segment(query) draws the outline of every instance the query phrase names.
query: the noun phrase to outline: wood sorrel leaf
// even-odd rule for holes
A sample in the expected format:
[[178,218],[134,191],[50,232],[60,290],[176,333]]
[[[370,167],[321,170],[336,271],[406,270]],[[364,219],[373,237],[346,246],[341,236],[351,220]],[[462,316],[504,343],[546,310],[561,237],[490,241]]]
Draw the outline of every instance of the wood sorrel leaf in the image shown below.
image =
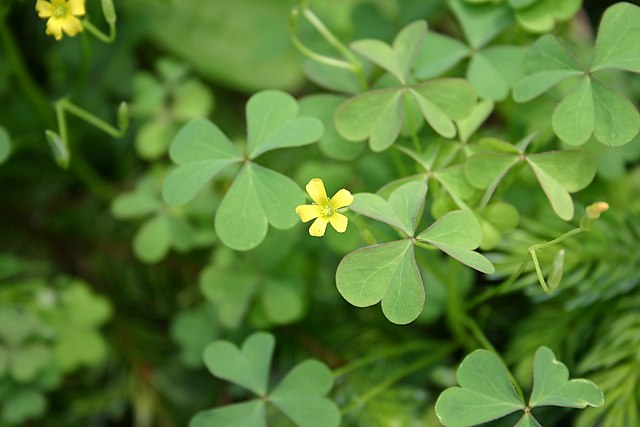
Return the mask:
[[359,193],[354,196],[354,201],[349,207],[350,210],[388,224],[401,230],[408,236],[413,236],[418,220],[418,213],[422,210],[427,190],[427,184],[424,182],[409,182],[395,189],[390,195],[387,201],[377,195],[370,193]]
[[534,382],[529,407],[548,406],[560,406],[578,408],[584,408],[588,406],[601,406],[604,402],[603,392],[593,382],[583,379],[569,380],[569,373],[567,367],[556,359],[554,353],[548,348],[543,346],[537,350],[534,361]]
[[422,311],[425,297],[424,287],[414,256],[414,246],[412,240],[406,239],[376,245],[358,249],[345,256],[340,263],[336,272],[336,282],[338,290],[348,302],[358,307],[366,307],[374,305],[381,301],[384,315],[392,322],[398,324],[408,324],[417,318]]
[[209,344],[205,350],[204,355],[205,364],[209,371],[216,377],[230,381],[248,389],[261,396],[265,396],[267,392],[271,360],[275,344],[275,338],[270,334],[262,332],[257,332],[248,337],[240,348],[231,342],[220,340]]
[[591,67],[592,71],[608,68],[617,68],[640,73],[640,47],[637,41],[640,40],[640,7],[626,2],[620,2],[608,8],[603,15],[600,24],[595,49],[595,55]]
[[265,415],[265,403],[260,400],[253,400],[248,402],[240,403],[200,412],[189,422],[189,427],[233,426],[238,427],[267,427]]
[[438,76],[448,70],[464,58],[470,54],[470,49],[463,43],[453,38],[440,34],[431,31],[427,34],[422,48],[418,54],[416,59],[414,72],[417,77],[424,80]]
[[542,427],[533,416],[531,413],[527,412],[522,417],[514,427]]
[[318,119],[311,117],[297,117],[299,109],[297,101],[290,95],[284,92],[271,90],[260,92],[250,98],[246,107],[248,135],[248,141],[247,150],[251,159],[255,158],[268,151],[280,148],[293,147],[307,145],[316,141],[322,136],[323,130],[322,124]]
[[462,27],[464,33],[471,46],[475,49],[479,49],[487,44],[498,34],[513,22],[513,15],[510,10],[506,5],[477,5],[467,4],[461,0],[449,0],[449,5]]
[[481,231],[479,223],[473,214],[467,211],[451,211],[440,218],[428,228],[416,237],[417,240],[429,243],[437,247],[452,257],[466,265],[480,271],[491,275],[495,270],[491,262],[482,255],[472,250],[479,246],[481,239]]
[[171,243],[170,221],[168,217],[164,215],[159,215],[151,218],[145,222],[135,235],[133,243],[133,248],[136,255],[139,259],[147,263],[154,263],[159,261],[164,258],[170,249]]
[[634,104],[627,98],[619,93],[604,86],[595,79],[592,79],[593,101],[595,124],[595,135],[598,140],[605,144],[613,146],[617,146],[625,144],[632,140],[640,130],[640,116]]
[[477,96],[475,89],[469,82],[463,79],[455,78],[443,78],[422,83],[412,87],[413,90],[421,95],[432,103],[448,116],[452,120],[461,120],[469,116],[476,104]]
[[516,391],[511,381],[507,370],[498,356],[487,350],[476,350],[464,359],[457,371],[456,377],[460,387],[451,387],[444,391],[439,397],[436,403],[436,412],[441,423],[447,427],[466,427],[481,424],[504,416],[519,410],[525,410],[525,404]]
[[586,77],[582,82],[571,94],[564,98],[554,111],[552,118],[552,122],[555,133],[565,142],[571,145],[582,145],[589,139],[594,130],[595,122],[594,99],[592,92],[591,80]]
[[332,373],[324,364],[314,360],[307,360],[294,367],[273,390],[270,394],[269,400],[300,427],[339,427],[341,416],[337,405],[332,401],[324,397],[333,387],[334,378]]
[[163,188],[163,198],[170,205],[182,205],[191,201],[204,185],[225,167],[242,160],[242,154],[215,125],[206,119],[200,118],[190,122],[181,129],[173,140],[170,149],[170,157],[179,166],[167,176]]
[[215,223],[216,232],[224,244],[235,250],[247,250],[255,247],[265,238],[268,228],[268,223],[279,229],[289,228],[298,223],[294,208],[304,202],[304,194],[292,180],[284,175],[253,163],[247,163],[240,172],[216,212]]

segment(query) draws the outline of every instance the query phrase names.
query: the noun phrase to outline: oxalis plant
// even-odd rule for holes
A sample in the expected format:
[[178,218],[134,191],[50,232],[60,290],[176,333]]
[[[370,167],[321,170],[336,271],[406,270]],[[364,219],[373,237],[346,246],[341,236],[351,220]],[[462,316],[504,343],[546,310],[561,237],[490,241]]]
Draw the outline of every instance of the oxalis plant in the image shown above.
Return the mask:
[[[640,188],[640,114],[636,106],[640,95],[640,6],[620,1],[594,13],[578,0],[445,0],[437,2],[328,2],[300,0],[273,9],[254,0],[234,6],[186,0],[178,5],[146,6],[148,33],[163,56],[131,65],[131,108],[111,95],[101,108],[114,113],[117,127],[71,100],[75,92],[44,105],[28,74],[19,76],[48,118],[39,133],[41,145],[48,145],[58,173],[71,175],[97,197],[112,229],[128,235],[123,247],[104,244],[109,254],[129,253],[141,263],[120,273],[132,281],[179,282],[144,292],[102,285],[110,299],[94,294],[83,280],[64,279],[54,288],[46,282],[53,272],[31,268],[27,261],[0,256],[0,337],[0,426],[82,419],[47,413],[48,396],[77,381],[99,382],[121,366],[122,381],[84,405],[115,421],[130,405],[133,426],[258,427],[517,426],[640,426],[639,296]],[[287,58],[281,58],[282,71],[264,68],[264,81],[245,80],[248,67],[203,63],[205,41],[221,15],[250,21],[252,13],[270,22],[272,14],[300,75],[297,84],[286,84]],[[47,36],[60,43],[84,33],[102,45],[117,43],[115,3],[104,0],[94,9],[103,13],[110,33],[103,33],[89,20],[84,0],[38,0],[34,7]],[[128,170],[119,188],[100,179],[68,118],[72,116],[126,145],[112,141]],[[22,143],[8,122],[0,124],[0,165],[11,167]],[[26,64],[3,25],[12,6],[0,4],[0,32],[18,74]],[[119,319],[129,309],[144,311],[161,299],[144,327],[138,315]],[[91,276],[91,265],[73,259],[77,276]],[[81,369],[93,369],[88,380],[70,376]],[[128,18],[141,11],[136,4],[123,7]],[[105,337],[98,329],[110,321],[113,329]],[[106,398],[115,402],[109,410],[97,409]],[[211,41],[223,57],[225,42]],[[244,89],[246,99],[228,89]]]

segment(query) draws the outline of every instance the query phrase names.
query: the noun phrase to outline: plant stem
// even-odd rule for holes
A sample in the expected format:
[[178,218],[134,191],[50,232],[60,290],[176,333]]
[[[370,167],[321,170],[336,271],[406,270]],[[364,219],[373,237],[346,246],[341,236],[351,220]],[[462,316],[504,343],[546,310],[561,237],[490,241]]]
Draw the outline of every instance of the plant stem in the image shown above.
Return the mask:
[[334,377],[338,377],[343,376],[353,371],[368,365],[378,360],[389,358],[411,353],[435,348],[439,348],[443,345],[441,343],[433,344],[435,343],[422,340],[420,341],[409,342],[399,346],[395,346],[382,349],[374,353],[351,362],[344,366],[334,370]]
[[397,382],[413,373],[418,371],[431,364],[432,364],[441,359],[452,350],[453,346],[449,346],[443,350],[442,348],[438,353],[433,353],[421,358],[410,364],[403,369],[398,371],[393,375],[389,377],[384,381],[378,383],[375,387],[371,388],[365,393],[340,411],[343,415],[356,409],[364,405],[369,401],[386,390]]
[[110,44],[115,40],[116,36],[116,28],[114,23],[108,23],[109,27],[109,35],[107,35],[91,23],[88,19],[84,19],[82,22],[85,29],[99,40],[106,44]]
[[36,109],[44,119],[48,127],[54,124],[54,118],[51,109],[51,103],[32,77],[27,68],[24,60],[6,21],[6,11],[0,11],[0,35],[7,59],[19,84]]
[[64,116],[63,112],[66,111],[87,122],[106,133],[115,138],[121,138],[124,132],[118,129],[101,119],[63,98],[56,103],[56,110],[58,117],[58,121],[60,128],[61,139],[66,142],[66,121],[64,121],[64,130],[62,127],[63,123],[60,119],[64,120]]

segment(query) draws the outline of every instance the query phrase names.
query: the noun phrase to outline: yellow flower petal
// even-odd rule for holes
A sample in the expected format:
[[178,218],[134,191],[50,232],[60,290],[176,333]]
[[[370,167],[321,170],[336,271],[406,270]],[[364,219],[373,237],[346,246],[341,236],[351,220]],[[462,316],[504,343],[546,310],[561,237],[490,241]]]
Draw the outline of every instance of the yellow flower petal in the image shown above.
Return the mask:
[[353,202],[354,198],[352,194],[348,190],[344,189],[340,189],[331,199],[330,203],[334,209],[338,209],[349,205]]
[[47,22],[46,30],[46,34],[54,36],[55,39],[59,41],[62,37],[62,27],[63,21],[58,19],[52,18],[50,18]]
[[85,0],[68,0],[67,5],[71,14],[77,16],[81,16],[85,14],[86,13],[85,6]]
[[38,0],[35,5],[35,9],[38,13],[39,18],[46,18],[51,17],[53,13],[53,9],[52,4],[47,1],[43,0]]
[[309,229],[309,233],[311,236],[318,237],[322,237],[325,233],[326,228],[328,223],[327,219],[320,217],[318,217],[312,224],[310,228]]
[[344,215],[337,212],[336,211],[329,219],[330,223],[335,230],[340,233],[342,233],[346,231],[348,223],[348,218]]
[[320,216],[321,212],[321,207],[317,205],[301,205],[297,206],[295,210],[302,222],[307,222]]
[[72,37],[83,30],[83,26],[80,20],[73,16],[70,15],[63,19],[62,20],[62,28],[66,34]]
[[322,180],[318,178],[313,178],[306,186],[306,190],[315,203],[322,206],[327,205],[329,202],[324,185]]

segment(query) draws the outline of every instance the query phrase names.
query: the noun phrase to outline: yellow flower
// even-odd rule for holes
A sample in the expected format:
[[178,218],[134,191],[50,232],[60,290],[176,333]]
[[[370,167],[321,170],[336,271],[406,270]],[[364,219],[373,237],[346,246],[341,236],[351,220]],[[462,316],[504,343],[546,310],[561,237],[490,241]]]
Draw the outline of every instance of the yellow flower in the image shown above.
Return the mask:
[[311,205],[299,205],[295,210],[303,223],[315,219],[309,230],[310,236],[320,237],[324,235],[328,222],[339,233],[345,232],[348,224],[348,218],[344,215],[338,212],[338,209],[348,206],[353,202],[353,196],[348,190],[344,189],[339,190],[331,199],[328,199],[322,179],[314,178],[306,186],[307,192],[315,203]]
[[48,18],[46,32],[46,34],[54,36],[56,40],[60,40],[63,36],[63,32],[70,36],[74,36],[83,30],[83,26],[77,16],[82,16],[86,13],[85,8],[85,0],[37,0],[35,8],[39,17],[44,19]]

